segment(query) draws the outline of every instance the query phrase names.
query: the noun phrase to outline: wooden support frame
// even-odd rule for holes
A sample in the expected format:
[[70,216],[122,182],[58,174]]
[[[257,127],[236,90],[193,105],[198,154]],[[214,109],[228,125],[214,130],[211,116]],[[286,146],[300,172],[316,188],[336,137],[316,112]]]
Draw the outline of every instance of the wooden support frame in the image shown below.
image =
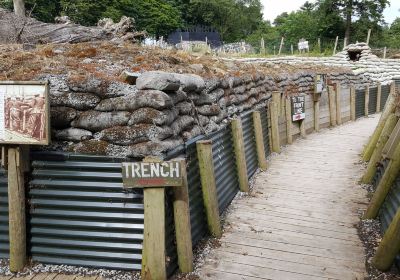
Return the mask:
[[381,100],[382,90],[382,86],[380,82],[377,85],[377,96],[376,111],[378,114],[381,110]]
[[275,91],[273,92],[272,93],[272,101],[276,103],[277,105],[278,117],[281,116],[281,101],[282,103],[281,93],[279,91]]
[[355,103],[356,97],[355,86],[353,85],[351,85],[350,90],[350,117],[351,121],[355,121],[356,119],[356,114]]
[[369,115],[369,97],[370,87],[371,86],[367,85],[365,91],[365,105],[364,103],[365,111],[365,117],[368,117]]
[[270,105],[270,112],[271,128],[272,148],[272,152],[280,153],[280,144],[279,125],[278,108],[278,104],[273,101],[272,101]]
[[286,123],[287,144],[292,144],[293,142],[292,121],[291,102],[290,97],[287,97],[285,100],[285,107]]
[[253,121],[255,137],[258,161],[259,168],[264,171],[268,168],[267,162],[265,154],[265,150],[263,138],[263,131],[260,112],[254,110],[253,115]]
[[237,118],[232,120],[231,125],[235,156],[239,183],[239,187],[242,192],[249,192],[249,183],[247,171],[247,167],[245,155],[244,144],[243,132],[241,120]]
[[306,124],[306,120],[304,119],[300,121],[300,134],[302,138],[306,138],[307,134],[306,135],[306,130],[305,126]]
[[336,120],[336,111],[335,107],[336,99],[335,95],[336,95],[335,91],[333,86],[328,86],[329,107],[330,119],[330,123],[331,127],[335,127],[337,125]]
[[222,235],[222,231],[220,221],[216,187],[214,169],[213,159],[212,152],[212,141],[208,140],[203,141],[199,141],[196,143],[200,172],[201,182],[203,197],[204,205],[207,218],[208,228],[211,235],[216,238],[220,238]]
[[336,88],[336,117],[337,125],[341,125],[342,123],[341,103],[341,85],[339,82],[335,84]]

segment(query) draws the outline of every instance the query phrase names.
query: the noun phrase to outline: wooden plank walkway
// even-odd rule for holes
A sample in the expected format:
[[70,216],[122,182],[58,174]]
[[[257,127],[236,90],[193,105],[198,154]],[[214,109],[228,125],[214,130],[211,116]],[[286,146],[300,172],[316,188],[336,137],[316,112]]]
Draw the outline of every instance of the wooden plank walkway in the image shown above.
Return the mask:
[[86,276],[68,275],[57,273],[41,273],[39,274],[34,274],[20,277],[12,276],[0,276],[0,280],[101,280],[105,278],[98,276]]
[[239,280],[246,279],[273,279],[282,280],[303,279],[307,280],[318,279],[364,279],[365,269],[364,247],[359,239],[355,226],[359,220],[359,210],[367,207],[366,191],[356,185],[362,171],[362,166],[358,164],[360,151],[378,122],[378,115],[348,123],[333,129],[324,130],[318,134],[314,133],[284,149],[282,153],[272,158],[269,170],[257,176],[252,195],[236,200],[226,218],[225,232],[221,240],[221,247],[213,250],[200,270],[201,279]]

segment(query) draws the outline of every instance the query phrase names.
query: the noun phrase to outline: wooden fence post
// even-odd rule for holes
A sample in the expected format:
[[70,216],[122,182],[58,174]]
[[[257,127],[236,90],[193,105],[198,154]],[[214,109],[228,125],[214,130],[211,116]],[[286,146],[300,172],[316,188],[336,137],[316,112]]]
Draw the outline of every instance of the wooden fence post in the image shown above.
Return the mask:
[[367,85],[365,91],[365,116],[368,117],[369,115],[369,85]]
[[318,100],[319,101],[314,101],[314,130],[317,132],[321,131],[320,130],[320,115],[319,110],[320,112],[320,101]]
[[306,125],[305,119],[304,119],[300,121],[300,134],[302,138],[306,138],[306,130],[305,123]]
[[13,272],[18,272],[24,267],[27,261],[26,246],[26,223],[25,200],[25,192],[23,160],[22,152],[20,147],[10,146],[8,149],[8,183],[9,217],[9,235],[10,257],[10,270]]
[[292,128],[292,121],[291,104],[290,97],[287,97],[285,101],[286,122],[287,141],[288,144],[292,144],[293,143]]
[[332,86],[328,86],[329,104],[330,121],[330,125],[333,127],[336,126],[336,117],[335,100],[335,91],[333,87]]
[[272,93],[272,101],[276,103],[277,104],[278,112],[278,118],[281,114],[281,109],[280,111],[281,105],[281,101],[282,101],[281,97],[281,93],[277,91],[276,91]]
[[351,120],[354,121],[356,120],[356,115],[355,104],[356,96],[355,87],[353,84],[350,89],[350,108]]
[[367,210],[364,215],[363,219],[375,219],[389,191],[397,177],[399,173],[400,169],[400,144],[398,144],[395,150],[393,157],[390,161],[381,179],[371,200]]
[[208,226],[209,231],[212,236],[218,238],[222,236],[221,224],[220,223],[219,210],[216,187],[214,169],[213,159],[212,152],[212,141],[208,140],[203,141],[199,141],[196,143],[197,149],[197,153],[198,157],[202,188],[204,205],[206,213]]
[[239,183],[239,187],[242,192],[249,192],[249,184],[248,180],[247,167],[245,155],[244,144],[242,124],[240,119],[233,119],[231,123],[232,133],[236,163]]
[[175,228],[178,259],[178,263],[181,273],[188,273],[193,271],[193,254],[191,233],[190,212],[189,203],[188,186],[186,166],[186,162],[184,159],[180,159],[181,167],[181,172],[183,179],[183,185],[180,187],[176,187],[173,189],[174,193],[174,199],[173,203]]
[[377,96],[376,111],[378,114],[381,110],[381,102],[382,86],[380,82],[379,82],[377,86]]
[[400,208],[396,213],[385,234],[380,244],[372,261],[372,263],[376,268],[380,270],[385,271],[389,269],[393,263],[400,249]]
[[381,134],[371,157],[364,175],[362,178],[361,182],[367,184],[371,183],[376,172],[376,165],[380,160],[382,156],[382,151],[395,127],[398,120],[398,117],[395,116],[395,114],[391,114],[388,118],[385,124]]
[[369,161],[369,160],[372,155],[374,149],[382,131],[385,123],[390,114],[394,112],[396,106],[395,103],[395,99],[394,95],[390,94],[388,99],[377,126],[373,134],[370,138],[367,145],[366,145],[362,154],[362,159],[365,161]]
[[272,152],[276,152],[279,153],[280,151],[280,146],[279,127],[278,107],[278,104],[273,101],[272,101],[270,105],[271,126],[272,146]]
[[337,83],[336,84],[336,117],[337,125],[341,125],[342,124],[341,107],[341,86],[339,82]]
[[336,35],[335,45],[334,46],[333,55],[337,54],[336,53],[338,42],[339,37],[337,36]]
[[267,162],[265,154],[265,150],[263,138],[263,130],[261,120],[260,112],[256,111],[254,112],[253,113],[253,119],[255,138],[257,151],[258,163],[260,169],[264,171],[267,170]]

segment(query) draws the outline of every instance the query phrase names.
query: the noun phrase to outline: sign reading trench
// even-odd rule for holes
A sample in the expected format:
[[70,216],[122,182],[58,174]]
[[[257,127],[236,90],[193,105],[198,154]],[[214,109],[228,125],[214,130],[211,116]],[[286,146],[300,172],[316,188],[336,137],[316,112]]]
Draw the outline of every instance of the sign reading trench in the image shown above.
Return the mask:
[[297,96],[291,98],[292,102],[292,121],[297,121],[305,119],[305,96]]
[[122,163],[122,168],[123,186],[126,188],[137,188],[160,187],[166,186],[171,187],[177,187],[182,186],[183,182],[181,171],[181,163],[178,161],[167,161],[163,162],[128,162]]

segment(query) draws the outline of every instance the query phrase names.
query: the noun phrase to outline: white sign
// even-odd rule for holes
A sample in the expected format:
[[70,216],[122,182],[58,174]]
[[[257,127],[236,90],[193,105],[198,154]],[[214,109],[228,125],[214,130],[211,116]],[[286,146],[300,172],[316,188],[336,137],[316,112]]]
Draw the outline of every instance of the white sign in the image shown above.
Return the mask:
[[309,48],[309,42],[307,41],[300,41],[298,44],[298,49],[301,50],[308,50]]

